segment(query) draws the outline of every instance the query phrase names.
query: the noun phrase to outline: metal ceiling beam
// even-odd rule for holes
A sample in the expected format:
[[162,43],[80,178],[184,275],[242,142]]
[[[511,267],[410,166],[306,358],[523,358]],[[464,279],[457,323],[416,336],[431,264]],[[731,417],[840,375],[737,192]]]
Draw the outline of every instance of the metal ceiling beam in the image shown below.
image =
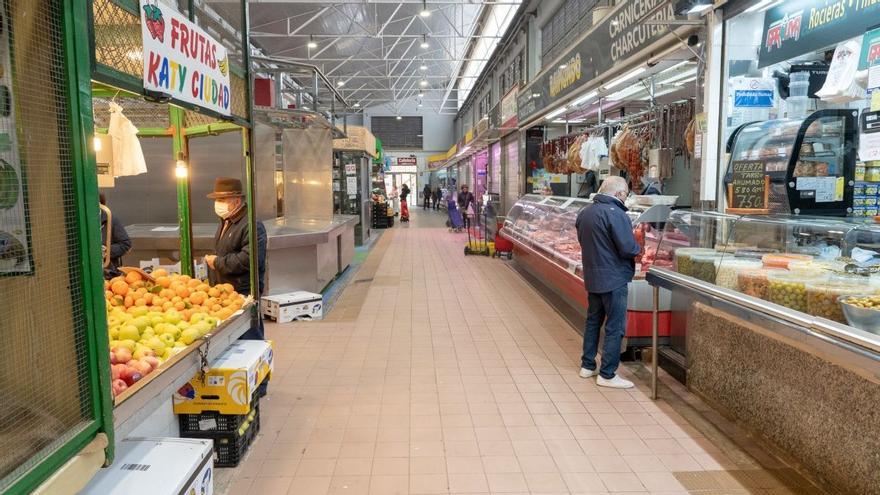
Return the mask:
[[270,21],[254,25],[249,28],[252,29],[260,29],[267,26],[283,22],[287,23],[287,32],[291,32],[289,26],[291,20],[308,15],[321,10],[322,9],[314,9],[284,18],[274,19]]
[[[401,36],[396,36],[394,42],[388,52],[383,55],[387,59],[399,43],[401,39]],[[402,32],[405,34],[415,20],[416,16],[412,16],[410,20]],[[385,35],[382,35],[381,38],[384,44]]]
[[289,29],[290,25],[289,24],[290,18],[287,19],[288,25],[288,36],[296,35],[300,31],[322,15],[330,8],[328,7],[324,7],[318,12],[303,23],[298,26],[295,30],[291,31]]
[[[438,1],[430,0],[430,6],[448,5],[469,6],[506,5],[519,5],[519,2],[508,0],[446,0]],[[284,5],[285,4],[315,4],[316,0],[249,0],[249,4],[253,5],[268,4]],[[369,4],[401,4],[421,6],[423,0],[369,0]],[[363,0],[332,0],[333,5],[354,5],[363,6],[366,2]]]
[[[400,61],[407,61],[415,59],[413,58],[390,58],[386,59],[382,58],[375,58],[357,57],[356,55],[352,55],[345,58],[326,58],[320,57],[308,59],[301,57],[285,57],[285,59],[320,62],[347,62],[351,61],[356,62],[373,62],[378,63],[387,61],[391,62]],[[423,58],[419,57],[417,60],[421,62],[456,62],[460,60],[456,58]],[[466,62],[488,62],[492,59],[482,59],[471,58],[463,60]]]
[[384,31],[389,24],[393,21],[396,15],[401,8],[403,4],[399,3],[388,19],[376,33],[377,36],[381,36]]
[[[383,34],[379,35],[367,34],[352,34],[346,33],[326,34],[291,34],[263,32],[250,32],[251,37],[274,38],[312,38],[316,39],[337,38],[348,38],[357,39],[372,38],[376,39],[407,38],[421,39],[423,34]],[[432,35],[428,34],[428,39],[450,39],[457,40],[462,39],[466,40],[481,39],[501,39],[503,36],[489,35],[482,36],[478,35],[463,36],[453,35]],[[413,20],[418,17],[420,16],[413,16]]]
[[[475,79],[479,77],[478,75],[462,75],[454,78],[448,75],[425,75],[413,74],[407,75],[405,72],[398,76],[393,75],[389,76],[399,79],[425,79],[429,80],[436,79],[440,79],[444,80],[451,79]],[[376,78],[382,76],[368,75],[360,75],[356,76],[342,75],[336,77],[371,78]],[[413,59],[410,62],[417,60]]]

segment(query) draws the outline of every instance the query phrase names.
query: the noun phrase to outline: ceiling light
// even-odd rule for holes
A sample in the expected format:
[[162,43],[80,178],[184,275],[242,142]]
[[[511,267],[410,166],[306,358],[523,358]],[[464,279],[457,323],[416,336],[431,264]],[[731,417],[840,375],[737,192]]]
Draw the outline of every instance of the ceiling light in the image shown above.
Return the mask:
[[420,92],[418,95],[418,98],[424,98],[424,93]]
[[710,10],[714,4],[714,0],[678,0],[674,2],[673,8],[676,14],[683,15],[698,14]]
[[427,65],[422,64],[419,68],[421,71],[426,71],[428,69]]
[[430,46],[427,40],[427,35],[423,34],[422,40],[420,44],[421,48],[426,49]]
[[641,85],[634,85],[625,88],[606,97],[611,101],[619,101],[627,98],[630,96],[645,90]]
[[317,48],[318,45],[317,44],[314,39],[314,35],[310,35],[309,41],[307,45],[309,49],[310,48]]
[[543,117],[547,120],[550,120],[557,116],[562,114],[566,111],[567,107],[563,106],[549,113]]
[[402,117],[399,115],[397,115],[396,118],[396,120],[402,120]]
[[692,7],[687,13],[688,14],[697,14],[703,12],[712,8],[712,4],[700,4]]
[[594,90],[572,102],[571,106],[577,106],[587,102],[594,98],[598,95],[598,91]]
[[418,102],[417,106],[420,107],[424,106],[423,105],[422,102]]
[[340,80],[335,84],[339,87],[341,87],[345,85],[345,81],[341,80]]
[[426,87],[428,85],[428,81],[426,79],[422,79],[420,82],[420,84],[422,87]]
[[647,70],[643,67],[636,68],[638,69],[633,70],[617,79],[616,79],[609,83],[604,86],[605,89],[610,89],[619,85],[645,72]]
[[426,3],[426,1],[422,1],[422,8],[420,12],[420,16],[423,17],[430,17],[431,13],[428,9]]
[[697,72],[697,68],[695,67],[685,71],[678,74],[672,76],[662,81],[663,84],[668,84],[685,79],[692,76],[695,76]]
[[[664,89],[655,92],[654,97],[655,98],[669,94],[679,90],[676,86],[671,88]],[[644,101],[649,101],[652,99],[650,95],[639,98],[639,100]]]
[[694,76],[687,79],[680,81],[674,83],[673,86],[679,87],[684,85],[685,84],[692,82],[696,80],[696,76]]
[[561,64],[559,67],[560,70],[563,70],[567,68],[567,64]]
[[360,107],[360,103],[356,102],[357,103],[354,103],[353,107],[357,108]]
[[680,67],[689,63],[691,62],[688,60],[684,60],[669,67],[659,72],[658,75],[670,72]]

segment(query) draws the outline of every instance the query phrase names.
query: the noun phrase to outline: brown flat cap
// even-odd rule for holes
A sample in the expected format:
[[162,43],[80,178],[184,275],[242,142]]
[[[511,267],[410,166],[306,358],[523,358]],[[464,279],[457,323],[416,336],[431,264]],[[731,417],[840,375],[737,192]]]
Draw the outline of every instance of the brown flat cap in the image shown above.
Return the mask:
[[215,179],[214,192],[207,195],[208,198],[215,199],[235,197],[240,197],[244,196],[241,180],[228,177],[219,177]]

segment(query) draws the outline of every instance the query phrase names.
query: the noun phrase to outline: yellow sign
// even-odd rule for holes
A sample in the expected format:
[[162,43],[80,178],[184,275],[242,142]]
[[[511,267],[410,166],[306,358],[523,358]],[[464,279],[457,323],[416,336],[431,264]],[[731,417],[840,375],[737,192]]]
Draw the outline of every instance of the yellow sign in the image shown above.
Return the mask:
[[560,66],[550,77],[550,81],[549,92],[551,97],[554,97],[567,88],[580,80],[582,74],[581,65],[581,58],[579,53],[569,59],[568,62]]

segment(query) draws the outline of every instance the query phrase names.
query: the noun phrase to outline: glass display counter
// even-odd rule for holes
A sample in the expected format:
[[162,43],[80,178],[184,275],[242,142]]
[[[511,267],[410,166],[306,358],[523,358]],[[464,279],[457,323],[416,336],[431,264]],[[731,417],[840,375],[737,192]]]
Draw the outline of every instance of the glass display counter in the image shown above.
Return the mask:
[[699,300],[759,323],[763,318],[784,322],[805,333],[821,335],[823,339],[857,351],[880,362],[880,225],[852,218],[789,216],[735,216],[716,213],[679,210],[671,213],[658,244],[658,258],[665,260],[662,265],[657,263],[649,270],[648,283],[672,291],[673,327],[670,351],[679,355],[673,360],[683,364],[687,355],[687,332],[692,302]]
[[[586,309],[586,299],[581,251],[575,226],[578,213],[592,202],[588,199],[528,194],[519,199],[506,216],[501,235],[513,242],[516,264],[528,274],[531,281],[547,287],[564,302],[576,327],[582,327]],[[644,279],[649,267],[655,264],[672,266],[671,256],[661,252],[660,244],[663,228],[671,210],[669,205],[641,205],[633,204],[628,213],[633,222],[634,233],[638,242],[643,246],[643,255],[637,264],[636,277],[629,287],[627,336],[629,345],[637,346],[648,345],[651,333],[651,313],[653,306],[651,289]],[[661,317],[661,335],[668,336],[668,314]],[[668,294],[664,293],[661,299],[661,307],[668,303]]]

